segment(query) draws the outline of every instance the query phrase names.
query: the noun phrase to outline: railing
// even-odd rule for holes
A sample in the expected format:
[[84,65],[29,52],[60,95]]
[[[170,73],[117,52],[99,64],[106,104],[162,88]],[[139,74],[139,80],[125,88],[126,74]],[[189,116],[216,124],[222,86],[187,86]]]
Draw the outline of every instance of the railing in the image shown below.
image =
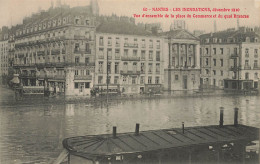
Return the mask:
[[255,70],[259,70],[260,68],[259,66],[254,66],[253,69]]
[[247,70],[251,70],[251,66],[244,66],[244,69]]
[[36,73],[30,74],[21,73],[19,76],[22,78],[36,78]]
[[132,57],[128,56],[122,56],[121,59],[123,61],[140,61],[140,57],[136,57],[130,56]]
[[77,75],[74,75],[74,80],[92,80],[92,75],[84,75],[86,76],[79,75],[81,76]]
[[115,60],[120,60],[120,56],[118,55],[116,55],[115,58]]
[[137,48],[138,48],[138,44],[136,43],[124,43],[124,47]]
[[78,50],[74,49],[74,53],[77,54],[91,54],[91,50]]
[[120,71],[120,74],[125,75],[140,75],[140,71]]
[[104,55],[98,55],[98,59],[104,59]]
[[238,56],[238,54],[231,54],[230,58],[232,59],[233,58],[237,58]]

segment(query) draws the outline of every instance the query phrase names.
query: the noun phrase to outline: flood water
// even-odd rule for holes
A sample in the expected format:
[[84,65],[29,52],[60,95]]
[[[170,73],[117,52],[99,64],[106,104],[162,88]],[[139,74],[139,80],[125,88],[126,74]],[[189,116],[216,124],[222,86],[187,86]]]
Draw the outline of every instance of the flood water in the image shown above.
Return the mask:
[[[167,99],[139,100],[132,101],[128,100],[121,101],[117,100],[107,104],[100,103],[90,104],[65,104],[61,105],[49,104],[39,104],[25,105],[0,105],[0,163],[28,163],[50,163],[58,156],[62,149],[62,140],[67,137],[83,135],[107,133],[112,133],[112,127],[117,126],[117,132],[127,132],[134,131],[136,123],[140,123],[140,130],[147,130],[164,128],[181,127],[183,121],[186,126],[209,125],[219,124],[219,108],[224,106],[224,124],[233,124],[234,107],[239,107],[239,123],[251,126],[260,127],[260,96],[205,96],[203,97],[187,97]],[[9,101],[11,102],[13,97],[7,90],[1,88],[0,93],[1,93],[0,102]]]

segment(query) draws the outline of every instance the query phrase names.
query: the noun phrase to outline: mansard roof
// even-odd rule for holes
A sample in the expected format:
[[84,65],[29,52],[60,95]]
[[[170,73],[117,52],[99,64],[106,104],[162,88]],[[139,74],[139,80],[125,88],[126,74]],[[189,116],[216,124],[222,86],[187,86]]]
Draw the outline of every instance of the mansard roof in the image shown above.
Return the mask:
[[161,35],[168,38],[169,36],[172,39],[180,39],[195,40],[199,40],[199,38],[198,38],[192,34],[187,31],[188,30],[180,29],[174,29],[176,30],[172,30],[165,32],[160,33],[160,35]]
[[97,33],[105,33],[118,34],[133,35],[137,35],[148,36],[152,35],[152,34],[148,32],[144,29],[143,28],[138,26],[133,23],[125,21],[115,20],[111,21],[105,21],[100,24],[96,29]]
[[252,38],[259,38],[259,36],[256,32],[252,31],[235,30],[224,30],[226,31],[221,31],[214,33],[210,33],[201,35],[200,38],[201,40],[206,39],[216,38],[221,39],[225,39],[232,38],[237,40],[238,41],[245,41],[247,37]]

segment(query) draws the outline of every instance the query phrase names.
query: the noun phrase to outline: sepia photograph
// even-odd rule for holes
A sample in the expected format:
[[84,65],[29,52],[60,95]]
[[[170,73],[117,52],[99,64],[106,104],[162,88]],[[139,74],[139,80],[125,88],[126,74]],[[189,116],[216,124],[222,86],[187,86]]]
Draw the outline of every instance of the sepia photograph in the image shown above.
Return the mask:
[[0,164],[260,164],[259,150],[260,106],[260,0],[0,0],[0,81]]

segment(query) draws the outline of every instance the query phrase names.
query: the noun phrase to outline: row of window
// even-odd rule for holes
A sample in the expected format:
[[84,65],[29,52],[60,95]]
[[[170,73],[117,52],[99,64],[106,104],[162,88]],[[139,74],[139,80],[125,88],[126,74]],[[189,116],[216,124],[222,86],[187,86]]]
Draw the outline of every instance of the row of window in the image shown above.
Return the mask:
[[[138,50],[134,49],[132,51],[132,55],[133,57],[137,57],[139,56],[138,54]],[[124,57],[128,57],[130,55],[129,51],[131,50],[128,49],[124,49]],[[145,59],[146,57],[146,52],[145,50],[141,50],[141,59]],[[102,57],[105,55],[104,52],[104,48],[99,48],[99,56],[103,56]],[[161,55],[160,51],[156,51],[156,61],[160,61],[160,55]],[[119,57],[121,56],[120,53],[120,49],[115,49],[115,57]],[[149,51],[148,56],[149,60],[153,60],[153,51]],[[112,57],[112,49],[107,49],[107,53],[108,57]]]
[[247,37],[245,39],[237,38],[223,38],[225,39],[219,38],[207,38],[202,40],[203,43],[211,43],[209,42],[216,43],[229,43],[242,42],[240,41],[247,42],[258,42],[258,38],[256,37],[257,38],[251,37],[253,38]]
[[[123,76],[122,78],[123,84],[138,84],[137,79],[137,77],[131,77]],[[153,82],[152,76],[148,76],[147,81],[148,82],[145,82],[145,78],[144,76],[140,76],[140,84],[146,84],[144,83],[151,84],[153,83],[152,80]],[[103,76],[98,76],[98,84],[104,84]],[[119,84],[119,76],[115,76],[114,79],[114,83],[112,84]],[[156,84],[160,84],[160,77],[156,76],[158,77],[155,77],[155,81],[154,83]],[[108,84],[111,84],[112,83],[111,78],[111,76],[109,76],[107,80]]]
[[[119,69],[119,62],[115,62],[114,69],[114,73],[118,74],[120,70]],[[101,73],[103,73],[104,68],[103,67],[103,62],[99,62],[98,68],[98,72]],[[140,71],[141,73],[145,73],[146,70],[145,63],[141,63]],[[153,67],[153,63],[148,63],[148,73],[152,73]],[[123,71],[126,72],[128,71],[128,64],[129,63],[125,62],[123,64]],[[156,63],[156,65],[155,69],[156,73],[160,73],[160,63]],[[139,69],[137,69],[137,64],[135,61],[132,66],[132,71],[135,72]],[[109,62],[107,66],[108,72],[111,73],[111,62]]]
[[[129,42],[130,39],[128,38],[124,38],[124,43],[122,44],[126,47],[133,47],[138,48],[138,39],[136,38],[133,39],[133,42]],[[108,37],[107,40],[107,44],[108,46],[112,46],[113,40],[113,38],[112,37]],[[102,36],[100,37],[99,38],[99,46],[104,46],[104,37]],[[121,38],[117,37],[115,39],[115,46],[119,47],[121,42],[120,43],[120,39]],[[141,47],[144,48],[146,47],[146,39],[141,39]],[[153,48],[154,41],[151,39],[149,39],[149,48]],[[156,43],[156,48],[159,49],[160,49],[160,40],[157,40]]]

